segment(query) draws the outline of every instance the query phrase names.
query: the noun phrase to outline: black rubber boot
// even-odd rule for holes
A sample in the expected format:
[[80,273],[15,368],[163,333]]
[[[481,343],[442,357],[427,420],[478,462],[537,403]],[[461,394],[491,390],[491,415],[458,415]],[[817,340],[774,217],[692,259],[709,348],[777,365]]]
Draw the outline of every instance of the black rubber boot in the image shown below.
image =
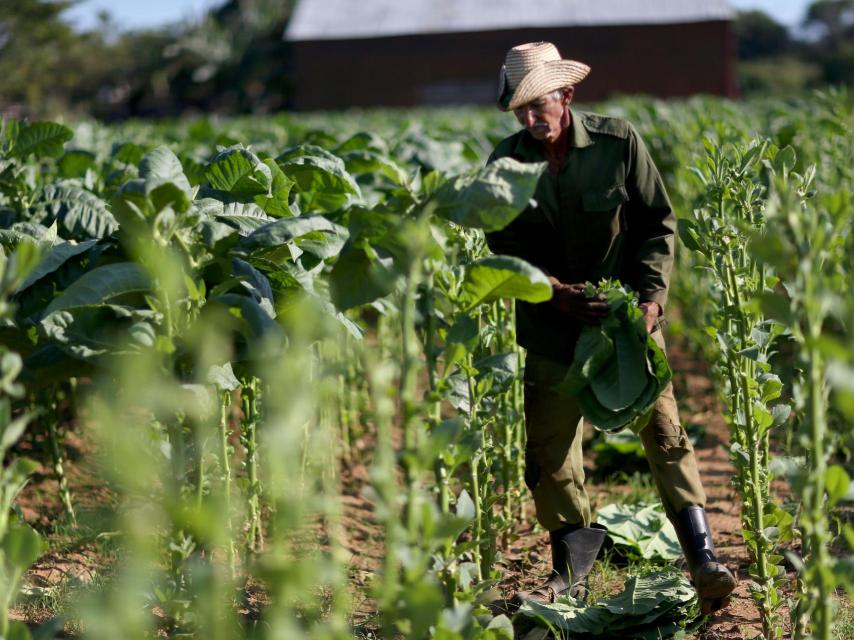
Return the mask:
[[709,614],[726,606],[730,594],[736,586],[736,579],[727,567],[717,560],[705,510],[699,506],[689,506],[679,512],[673,522],[691,574],[693,585],[700,599],[701,609],[704,614]]
[[519,604],[527,600],[542,602],[554,602],[556,598],[567,595],[583,601],[587,599],[587,577],[598,555],[607,534],[607,529],[602,525],[594,523],[589,528],[576,525],[568,525],[558,530],[550,532],[550,537],[552,552],[552,575],[544,585],[530,592],[519,592],[514,599]]

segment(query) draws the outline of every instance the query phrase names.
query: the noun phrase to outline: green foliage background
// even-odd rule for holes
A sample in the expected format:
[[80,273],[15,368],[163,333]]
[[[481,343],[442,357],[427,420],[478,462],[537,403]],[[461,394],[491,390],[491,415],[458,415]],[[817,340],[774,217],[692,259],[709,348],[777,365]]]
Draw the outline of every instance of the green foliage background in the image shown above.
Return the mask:
[[[290,93],[289,46],[282,37],[296,0],[224,0],[196,23],[176,23],[152,30],[124,31],[105,13],[96,27],[88,31],[76,31],[66,22],[66,10],[73,0],[21,0],[0,4],[0,112],[8,116],[50,117],[85,114],[112,121],[130,117],[173,116],[203,113],[237,114],[244,113],[267,114],[288,107]],[[854,2],[850,0],[815,0],[809,7],[802,24],[795,34],[759,10],[737,13],[733,26],[737,43],[739,86],[744,95],[768,94],[789,95],[821,86],[854,84]]]

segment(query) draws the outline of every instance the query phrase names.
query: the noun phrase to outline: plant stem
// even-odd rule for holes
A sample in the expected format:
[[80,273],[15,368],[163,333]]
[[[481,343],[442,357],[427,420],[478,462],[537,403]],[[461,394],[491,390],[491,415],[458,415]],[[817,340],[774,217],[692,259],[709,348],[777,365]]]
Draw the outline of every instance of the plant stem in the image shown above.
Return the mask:
[[261,489],[258,475],[257,426],[259,420],[258,411],[258,379],[254,377],[243,384],[242,391],[243,419],[242,424],[242,441],[245,451],[245,465],[248,481],[249,530],[246,541],[246,551],[250,554],[259,550],[263,541],[262,537],[260,513],[260,501]]
[[228,541],[226,549],[229,569],[233,578],[235,576],[236,570],[235,552],[232,531],[231,491],[232,479],[229,446],[228,442],[230,433],[229,424],[229,411],[231,398],[229,392],[222,392],[220,402],[220,412],[219,431],[220,449],[221,481],[223,485],[224,508],[226,515],[226,526],[228,530]]
[[76,515],[73,506],[72,498],[68,482],[67,476],[64,469],[64,457],[62,453],[61,438],[58,432],[57,423],[59,419],[59,414],[56,402],[50,400],[49,405],[51,407],[47,417],[48,434],[49,444],[53,467],[59,487],[60,498],[67,513],[71,519],[73,526],[77,525]]

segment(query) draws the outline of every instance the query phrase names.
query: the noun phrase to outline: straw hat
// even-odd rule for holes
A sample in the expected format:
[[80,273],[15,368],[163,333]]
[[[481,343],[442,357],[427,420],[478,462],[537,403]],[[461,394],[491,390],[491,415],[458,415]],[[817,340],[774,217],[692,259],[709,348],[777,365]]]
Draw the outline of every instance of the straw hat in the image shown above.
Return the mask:
[[501,70],[498,106],[505,111],[509,111],[534,100],[552,91],[568,86],[575,85],[586,77],[590,71],[590,66],[577,61],[562,59],[555,45],[548,42],[537,42],[523,44],[509,49]]

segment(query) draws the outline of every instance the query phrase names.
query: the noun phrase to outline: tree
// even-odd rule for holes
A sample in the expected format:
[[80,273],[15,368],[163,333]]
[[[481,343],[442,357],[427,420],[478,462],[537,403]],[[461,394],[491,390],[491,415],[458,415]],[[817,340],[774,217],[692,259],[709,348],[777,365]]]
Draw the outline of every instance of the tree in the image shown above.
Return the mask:
[[809,6],[804,22],[804,26],[818,37],[812,47],[814,57],[822,64],[824,81],[829,83],[854,85],[854,0],[816,0]]
[[74,48],[76,36],[71,27],[61,21],[60,15],[73,3],[69,0],[18,0],[14,2],[0,2],[0,112],[16,107],[27,113],[27,106],[39,104],[63,93],[74,86],[76,75],[73,65],[68,65],[68,52]]
[[814,31],[826,48],[832,49],[838,48],[848,40],[854,39],[854,0],[816,0],[808,7],[803,26],[809,30]]
[[737,41],[738,57],[742,60],[748,60],[779,55],[791,49],[792,41],[787,28],[762,11],[754,10],[752,11],[738,12],[735,24],[735,32]]

